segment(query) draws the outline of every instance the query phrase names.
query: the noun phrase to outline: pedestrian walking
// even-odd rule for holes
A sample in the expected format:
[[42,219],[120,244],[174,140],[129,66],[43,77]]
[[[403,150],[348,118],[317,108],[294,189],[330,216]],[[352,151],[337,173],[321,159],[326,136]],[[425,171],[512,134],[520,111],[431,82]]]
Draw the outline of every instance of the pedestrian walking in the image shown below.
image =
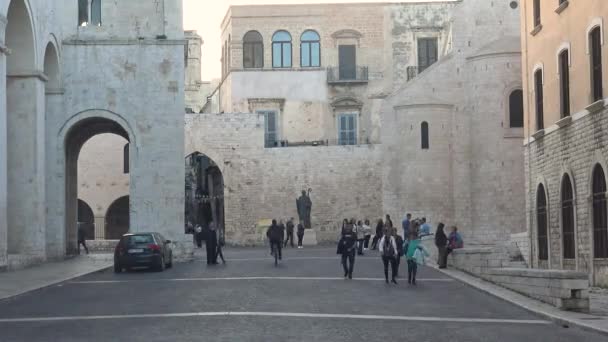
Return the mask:
[[286,237],[284,245],[284,247],[287,247],[289,241],[292,248],[294,247],[294,241],[293,243],[294,235],[294,218],[292,217],[291,219],[287,221],[286,226]]
[[298,248],[298,249],[302,249],[303,247],[303,239],[305,232],[305,228],[302,221],[301,220],[297,227]]
[[421,223],[418,236],[419,235],[421,237],[425,236],[430,235],[431,226],[428,224],[425,217],[424,216],[421,220]]
[[409,235],[410,228],[411,222],[411,214],[409,213],[407,213],[402,222],[403,236],[404,239],[407,239]]
[[381,218],[377,223],[375,234],[372,243],[372,247],[371,245],[372,250],[376,250],[379,242],[383,235],[384,225],[384,224]]
[[404,240],[397,232],[397,228],[393,228],[393,231],[397,248],[396,263],[396,273],[395,277],[399,277],[400,260],[404,255]]
[[195,233],[194,231],[197,247],[197,248],[201,248],[202,247],[203,233],[203,229],[201,225],[199,224],[198,224],[195,229]]
[[364,234],[364,230],[363,226],[362,221],[358,221],[356,226],[357,246],[357,254],[360,255],[364,255],[363,251],[363,247],[365,238]]
[[220,236],[218,240],[216,253],[215,258],[216,262],[218,259],[218,255],[221,259],[223,264],[227,263],[226,262],[225,259],[223,255],[223,251],[222,250],[225,245],[225,241],[224,237]]
[[355,259],[356,247],[357,240],[355,231],[354,230],[354,223],[348,223],[344,226],[341,238],[338,244],[338,248],[337,253],[341,255],[341,262],[343,267],[344,273],[344,278],[352,279],[353,275]]
[[267,232],[267,236],[270,242],[271,253],[274,257],[274,253],[278,253],[278,259],[281,260],[282,258],[282,247],[284,239],[284,227],[281,227],[281,225],[277,224],[277,221],[273,219],[272,221],[272,225],[268,228]]
[[78,222],[77,227],[77,235],[78,253],[80,256],[80,248],[81,244],[84,247],[86,254],[90,254],[87,246],[86,245],[86,234],[84,228],[84,223],[82,222]]
[[387,214],[385,220],[385,227],[390,227],[390,228],[394,227],[393,223],[389,214]]
[[407,243],[406,253],[406,257],[408,268],[408,283],[416,286],[416,279],[418,264],[424,264],[424,260],[425,256],[428,256],[428,252],[424,249],[418,236],[415,232],[410,232],[410,236]]
[[217,263],[216,257],[217,247],[217,234],[215,222],[211,221],[208,225],[207,232],[205,237],[206,247],[207,261],[207,265],[216,265]]
[[438,250],[438,265],[440,269],[445,269],[447,266],[447,246],[448,240],[446,235],[444,231],[444,224],[439,222],[435,235],[435,244]]
[[397,246],[396,241],[392,233],[392,229],[385,228],[383,236],[379,243],[379,249],[384,267],[385,280],[388,285],[389,281],[389,273],[388,268],[390,263],[392,274],[392,283],[397,284],[396,278],[397,274],[397,265],[396,261],[397,251]]
[[364,234],[364,250],[368,250],[371,237],[372,231],[370,224],[370,221],[366,219],[363,226]]

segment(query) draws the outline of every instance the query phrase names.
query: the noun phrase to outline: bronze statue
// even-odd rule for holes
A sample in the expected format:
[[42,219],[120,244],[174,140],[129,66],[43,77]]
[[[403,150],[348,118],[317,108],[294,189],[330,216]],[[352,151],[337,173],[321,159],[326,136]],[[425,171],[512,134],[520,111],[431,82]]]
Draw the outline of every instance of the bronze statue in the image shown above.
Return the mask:
[[303,190],[301,196],[296,200],[296,204],[299,218],[300,222],[302,222],[305,228],[312,228],[311,223],[311,213],[312,203],[309,195],[312,189],[308,189],[308,193]]

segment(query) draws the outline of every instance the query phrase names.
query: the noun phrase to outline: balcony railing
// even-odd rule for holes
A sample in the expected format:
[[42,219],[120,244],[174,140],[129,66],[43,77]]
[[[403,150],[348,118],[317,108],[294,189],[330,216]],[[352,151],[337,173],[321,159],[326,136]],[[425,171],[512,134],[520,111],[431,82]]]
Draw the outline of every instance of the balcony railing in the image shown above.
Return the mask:
[[367,83],[369,79],[368,67],[363,67],[358,67],[351,68],[329,67],[327,69],[327,81],[329,84],[346,83]]
[[357,137],[351,140],[329,139],[324,140],[304,141],[290,141],[286,140],[274,141],[265,141],[265,148],[285,148],[289,147],[318,146],[346,146],[367,145],[371,145],[376,143],[368,137]]

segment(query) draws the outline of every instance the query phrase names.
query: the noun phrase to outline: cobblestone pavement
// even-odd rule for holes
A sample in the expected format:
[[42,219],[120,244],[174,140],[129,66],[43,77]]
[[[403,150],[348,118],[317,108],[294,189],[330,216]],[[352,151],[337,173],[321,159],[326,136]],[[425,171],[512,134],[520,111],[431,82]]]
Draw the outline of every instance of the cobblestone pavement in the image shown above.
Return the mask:
[[355,280],[344,280],[334,248],[287,249],[280,267],[274,266],[267,249],[227,249],[228,264],[208,267],[202,259],[179,265],[162,273],[143,271],[115,274],[110,270],[83,277],[9,300],[0,301],[0,341],[62,341],[317,341],[468,341],[606,341],[605,336],[573,328],[563,328],[520,308],[472,288],[430,268],[420,268],[418,286],[411,286],[402,280],[396,285],[388,285],[383,282],[382,263],[373,251],[356,259]]

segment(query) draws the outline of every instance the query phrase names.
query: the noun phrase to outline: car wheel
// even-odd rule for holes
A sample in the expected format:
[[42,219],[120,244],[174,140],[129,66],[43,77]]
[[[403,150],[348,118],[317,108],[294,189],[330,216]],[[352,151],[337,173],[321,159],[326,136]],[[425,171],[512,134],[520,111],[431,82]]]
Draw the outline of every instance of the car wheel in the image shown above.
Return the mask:
[[156,268],[157,271],[160,272],[164,271],[165,267],[165,263],[164,256],[161,256],[159,263]]
[[172,252],[169,257],[169,262],[166,264],[166,268],[172,268],[173,265]]
[[117,273],[121,273],[122,271],[122,267],[118,262],[114,262],[114,272]]

